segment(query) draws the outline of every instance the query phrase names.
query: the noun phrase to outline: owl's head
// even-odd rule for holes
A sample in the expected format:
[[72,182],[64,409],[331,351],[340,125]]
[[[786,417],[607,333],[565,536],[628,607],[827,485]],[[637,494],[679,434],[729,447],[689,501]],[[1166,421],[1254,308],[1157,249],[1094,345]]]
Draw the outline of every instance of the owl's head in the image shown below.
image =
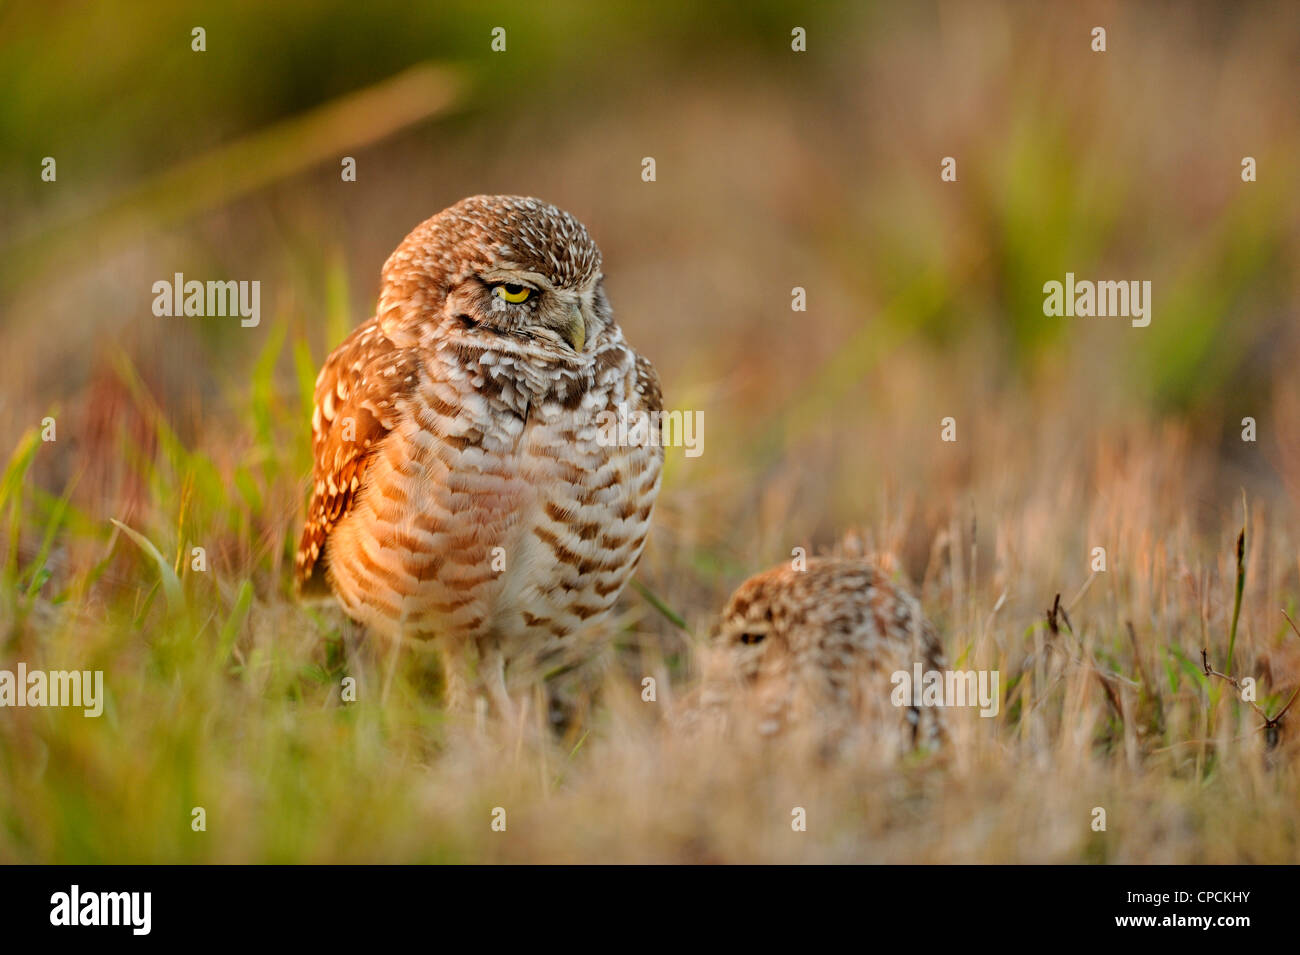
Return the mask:
[[792,571],[782,566],[751,577],[732,594],[724,610],[713,639],[713,648],[721,653],[732,673],[750,680],[756,679],[765,666],[788,654],[790,649],[786,635],[789,622],[789,591]]
[[541,199],[507,196],[475,196],[460,201],[415,228],[388,259],[383,271],[383,285],[378,306],[381,326],[390,339],[407,346],[440,340],[545,356],[566,364],[589,362],[593,349],[613,326],[612,313],[603,289],[600,252],[579,220]]

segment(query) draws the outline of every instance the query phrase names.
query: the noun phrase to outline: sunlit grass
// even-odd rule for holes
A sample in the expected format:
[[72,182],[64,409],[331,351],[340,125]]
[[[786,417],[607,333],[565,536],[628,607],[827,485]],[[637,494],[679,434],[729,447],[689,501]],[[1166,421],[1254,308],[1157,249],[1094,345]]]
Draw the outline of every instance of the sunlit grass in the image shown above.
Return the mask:
[[[300,495],[301,441],[287,439],[303,399],[259,387],[255,372],[242,431],[225,433],[238,457],[185,447],[162,429],[148,482],[157,491],[135,530],[70,522],[67,501],[35,507],[28,469],[50,446],[29,435],[14,452],[0,487],[6,526],[5,659],[53,669],[73,665],[104,670],[109,700],[99,720],[66,709],[8,709],[0,726],[0,858],[22,861],[582,860],[1295,861],[1292,737],[1268,749],[1257,713],[1201,670],[1200,650],[1226,660],[1234,633],[1235,542],[1228,526],[1202,536],[1177,515],[1179,490],[1195,473],[1152,434],[1114,473],[1105,495],[1088,501],[1065,484],[1036,484],[972,540],[965,518],[940,529],[923,594],[957,666],[999,669],[1005,697],[995,720],[957,714],[949,751],[896,765],[852,757],[827,765],[809,751],[696,741],[676,735],[661,719],[692,682],[698,644],[674,635],[685,617],[705,624],[726,595],[725,576],[684,586],[657,568],[691,563],[664,534],[623,603],[634,610],[596,675],[575,685],[577,722],[561,739],[543,724],[541,692],[529,698],[523,725],[478,727],[445,717],[429,655],[406,658],[386,702],[380,703],[382,661],[336,611],[299,608],[287,596],[288,538],[281,508]],[[1233,672],[1260,676],[1260,706],[1276,713],[1295,681],[1294,640],[1271,598],[1291,603],[1294,544],[1252,505]],[[1127,525],[1108,549],[1112,566],[1089,581],[1083,558],[1064,576],[1039,556],[1073,549],[1077,525],[1103,527],[1121,515]],[[75,527],[111,551],[99,565],[53,567],[51,557]],[[1007,475],[978,463],[970,481],[977,502]],[[207,571],[192,570],[189,547],[200,540],[217,555]],[[1063,473],[1097,466],[1083,450],[1055,463]],[[794,805],[810,810],[810,832],[796,835],[788,827]],[[640,700],[642,673],[664,681],[655,704]],[[1053,589],[1066,589],[1068,610],[1049,620]],[[494,807],[507,809],[507,833],[489,828]],[[1107,809],[1107,832],[1090,830],[1094,806]],[[340,701],[343,677],[357,679],[356,702]],[[206,811],[206,832],[190,829],[195,807]],[[269,346],[291,362],[289,343],[278,337]],[[678,666],[662,668],[665,656],[684,653]]]

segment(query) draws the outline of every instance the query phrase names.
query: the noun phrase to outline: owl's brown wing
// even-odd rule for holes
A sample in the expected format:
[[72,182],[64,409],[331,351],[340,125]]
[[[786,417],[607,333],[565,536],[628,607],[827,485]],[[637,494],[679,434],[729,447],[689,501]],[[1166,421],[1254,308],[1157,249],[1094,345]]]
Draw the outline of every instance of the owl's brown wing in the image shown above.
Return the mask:
[[414,350],[400,348],[385,336],[375,317],[359,326],[327,359],[317,379],[313,420],[314,486],[312,499],[295,560],[295,579],[304,596],[328,593],[322,558],[329,534],[353,506],[367,468],[382,440],[398,425],[400,400],[414,388],[419,368],[418,358]]
[[638,353],[636,356],[634,390],[640,399],[640,410],[648,412],[655,412],[662,411],[662,395],[660,383],[657,372],[652,363],[646,358]]

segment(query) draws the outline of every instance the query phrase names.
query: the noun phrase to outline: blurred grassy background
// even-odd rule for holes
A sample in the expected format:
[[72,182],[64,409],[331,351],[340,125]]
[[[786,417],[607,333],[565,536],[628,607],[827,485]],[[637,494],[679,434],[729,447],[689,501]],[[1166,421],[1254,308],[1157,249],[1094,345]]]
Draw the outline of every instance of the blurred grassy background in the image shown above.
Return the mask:
[[[378,858],[407,851],[401,828],[366,821],[385,795],[351,788],[359,771],[384,780],[431,826],[423,776],[440,719],[416,691],[389,712],[305,717],[302,701],[325,705],[341,666],[338,619],[306,615],[286,602],[288,566],[306,485],[311,381],[326,352],[373,309],[381,263],[412,226],[465,194],[536,194],[578,215],[603,248],[610,299],[630,341],[659,367],[669,406],[704,411],[705,455],[671,454],[642,579],[702,635],[731,585],[800,547],[826,548],[854,528],[919,585],[952,650],[1027,672],[1042,666],[1042,609],[1085,585],[1091,546],[1107,546],[1112,572],[1086,590],[1101,649],[1136,680],[1144,653],[1175,668],[1159,698],[1179,719],[1105,722],[1105,698],[1079,731],[1098,746],[1097,778],[1131,791],[1144,753],[1250,727],[1244,707],[1213,727],[1193,722],[1211,690],[1182,664],[1225,633],[1242,488],[1254,521],[1242,651],[1278,694],[1296,676],[1278,609],[1295,601],[1298,567],[1300,276],[1299,110],[1300,12],[1293,4],[749,3],[723,11],[692,3],[146,4],[9,4],[0,9],[0,144],[0,448],[15,449],[3,498],[7,537],[1,660],[101,660],[113,695],[110,745],[92,720],[29,711],[0,735],[7,790],[0,858],[141,858],[328,858],[352,825]],[[262,281],[262,323],[154,317],[151,284],[173,275]],[[1081,278],[1151,280],[1153,322],[1042,316],[1043,283],[1070,271]],[[689,680],[693,645],[629,593],[607,669]],[[997,732],[1084,777],[1056,722],[1090,683],[1063,679],[1032,722],[1008,703]],[[275,805],[266,827],[215,854],[188,841],[188,808],[222,779],[231,813]],[[1050,851],[992,829],[946,857],[1098,859],[1067,838]],[[163,611],[155,566],[108,524],[113,517],[144,532],[180,572],[188,603],[178,619]],[[1188,825],[1149,857],[1243,859],[1222,836],[1209,852],[1194,784]],[[782,848],[701,833],[684,824],[684,858],[784,858]],[[484,857],[449,831],[411,857]],[[1154,768],[1201,781],[1213,770],[1204,745],[1190,766],[1169,754]],[[1258,830],[1256,853],[1295,860],[1296,839]],[[187,826],[143,839],[151,818],[184,808]],[[564,797],[570,809],[607,790],[598,773]],[[182,559],[195,542],[207,547],[213,570],[200,577]],[[58,419],[55,444],[29,440],[44,414]],[[987,775],[998,748],[986,741],[968,761]],[[619,735],[633,725],[610,715],[586,725]],[[1243,755],[1252,787],[1280,786]],[[958,443],[939,443],[939,420],[957,418]],[[957,157],[958,182],[939,182],[941,157]],[[1089,30],[1107,27],[1109,52],[1091,53]],[[358,182],[340,181],[340,157],[357,157]],[[1281,814],[1294,790],[1290,776],[1271,796]],[[790,312],[791,287],[807,289],[808,312]],[[1259,160],[1259,182],[1240,181],[1245,155]],[[107,812],[136,843],[99,831]],[[807,28],[808,53],[790,51],[794,25]],[[1258,443],[1239,440],[1246,415],[1259,421]],[[58,182],[40,181],[43,156],[57,158]],[[658,182],[640,181],[643,156],[656,157]],[[507,28],[507,52],[490,51],[492,27]],[[190,51],[192,27],[205,27],[207,52]],[[1006,784],[1031,801],[1043,781]],[[878,858],[903,853],[879,831]],[[1129,845],[1099,858],[1143,858]],[[1145,649],[1128,648],[1131,619]]]

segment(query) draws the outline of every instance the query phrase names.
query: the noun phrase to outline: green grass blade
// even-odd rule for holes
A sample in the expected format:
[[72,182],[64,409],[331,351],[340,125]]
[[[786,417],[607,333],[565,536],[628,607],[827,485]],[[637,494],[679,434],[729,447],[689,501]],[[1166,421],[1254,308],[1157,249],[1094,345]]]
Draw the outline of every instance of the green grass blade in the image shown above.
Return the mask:
[[684,619],[659,598],[643,584],[637,580],[632,580],[632,587],[661,614],[680,630],[690,635],[690,631]]
[[1234,602],[1229,638],[1227,659],[1224,674],[1232,675],[1234,652],[1244,588],[1246,570],[1245,547],[1247,516],[1245,499],[1243,494],[1243,524],[1236,544],[1236,578]]
[[147,537],[115,519],[111,519],[114,524],[144,551],[156,565],[169,609],[175,613],[184,609],[185,603],[184,594],[177,574],[155,545]]

